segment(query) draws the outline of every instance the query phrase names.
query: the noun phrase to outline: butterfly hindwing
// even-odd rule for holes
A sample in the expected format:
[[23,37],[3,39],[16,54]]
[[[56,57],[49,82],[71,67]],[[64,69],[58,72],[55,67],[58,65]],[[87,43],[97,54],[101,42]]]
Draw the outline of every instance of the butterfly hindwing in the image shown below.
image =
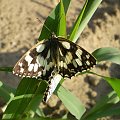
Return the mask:
[[50,78],[48,82],[48,85],[44,94],[43,101],[46,102],[47,102],[50,97],[56,88],[60,81],[62,77],[61,75],[57,74],[56,74],[51,77]]

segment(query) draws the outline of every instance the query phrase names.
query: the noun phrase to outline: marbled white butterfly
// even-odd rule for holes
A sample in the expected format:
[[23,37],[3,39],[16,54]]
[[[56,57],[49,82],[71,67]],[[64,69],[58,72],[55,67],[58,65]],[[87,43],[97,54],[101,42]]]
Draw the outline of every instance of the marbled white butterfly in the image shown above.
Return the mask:
[[19,61],[18,61],[13,69],[13,74],[14,74],[20,77],[40,78],[44,80],[47,80],[49,84],[47,89],[46,90],[44,98],[44,101],[47,101],[54,91],[55,89],[62,77],[66,77],[70,78],[80,72],[82,72],[88,70],[93,67],[96,63],[96,59],[89,53],[81,47],[74,43],[66,39],[61,37],[57,37],[53,35],[52,37],[46,40],[43,40],[38,43],[25,53]]

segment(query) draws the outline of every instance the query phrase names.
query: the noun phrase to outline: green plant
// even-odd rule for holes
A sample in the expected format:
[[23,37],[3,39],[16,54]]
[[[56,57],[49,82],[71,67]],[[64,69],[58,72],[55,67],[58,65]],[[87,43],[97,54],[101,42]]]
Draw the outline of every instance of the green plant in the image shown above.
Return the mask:
[[[27,78],[23,78],[20,83],[17,89],[16,90],[7,86],[1,82],[0,83],[0,94],[4,99],[7,104],[7,107],[3,115],[3,119],[11,119],[38,120],[54,120],[52,119],[44,116],[44,114],[40,108],[38,106],[39,104],[42,100],[44,92],[48,84],[44,81],[39,81],[35,79]],[[103,98],[99,101],[97,103],[91,110],[85,113],[86,110],[82,103],[70,92],[60,84],[64,81],[62,80],[54,92],[60,99],[71,114],[69,115],[64,119],[54,119],[57,120],[67,120],[71,119],[72,114],[74,117],[74,119],[89,120],[94,120],[97,118],[105,116],[114,115],[119,115],[120,113],[120,106],[115,106],[119,103],[120,99],[120,79],[103,76],[92,72],[88,71],[85,73],[92,74],[96,75],[100,77],[101,77],[108,82],[113,89],[114,91],[109,94]],[[53,32],[58,36],[63,36],[74,42],[77,40],[84,28],[101,2],[103,0],[86,0],[86,1],[83,8],[80,13],[75,23],[71,29],[69,36],[67,36],[66,31],[66,22],[65,18],[70,2],[70,0],[61,0],[60,2],[47,18],[45,22],[45,25],[49,27],[49,29]],[[96,57],[97,61],[97,62],[106,61],[110,61],[115,63],[120,64],[120,51],[115,48],[100,48],[91,53]],[[43,28],[39,38],[39,40],[49,38],[51,33],[43,26]],[[12,68],[6,67],[0,67],[0,71],[11,72],[12,72]],[[36,118],[34,117],[37,113],[38,116]]]

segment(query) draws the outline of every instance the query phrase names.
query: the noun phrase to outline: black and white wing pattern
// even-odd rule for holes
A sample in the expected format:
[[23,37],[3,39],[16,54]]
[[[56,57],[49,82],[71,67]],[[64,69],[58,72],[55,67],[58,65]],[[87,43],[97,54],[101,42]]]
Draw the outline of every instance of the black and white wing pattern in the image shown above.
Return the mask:
[[67,77],[72,78],[70,77],[77,75],[75,74],[91,69],[95,64],[96,66],[96,59],[89,53],[81,47],[78,45],[64,38],[62,38],[58,37],[59,45],[58,50],[59,48],[58,57],[58,67],[59,75],[60,73],[63,77]]
[[46,41],[42,41],[37,44],[31,48],[28,52],[25,53],[22,57],[16,64],[13,69],[13,74],[14,74],[20,77],[25,77],[36,78],[40,78],[44,80],[48,80],[50,75],[54,68],[54,63],[52,61],[50,53],[50,50],[47,45],[48,41],[47,39]]
[[54,91],[62,78],[63,77],[59,74],[55,74],[54,76],[50,77],[49,82],[48,80],[49,85],[48,85],[44,94],[43,101],[43,102],[47,102],[48,100],[51,96]]
[[96,66],[96,59],[89,53],[81,47],[74,43],[66,39],[65,38],[52,36],[52,37],[46,40],[44,40],[40,42],[31,48],[29,51],[24,54],[22,58],[18,61],[13,69],[13,74],[14,74],[20,77],[21,77],[40,78],[44,80],[47,80],[49,84],[47,89],[46,90],[44,98],[45,101],[47,101],[54,91],[61,78],[60,76],[65,77],[72,78],[70,77],[77,75],[75,74],[91,69],[95,64]]

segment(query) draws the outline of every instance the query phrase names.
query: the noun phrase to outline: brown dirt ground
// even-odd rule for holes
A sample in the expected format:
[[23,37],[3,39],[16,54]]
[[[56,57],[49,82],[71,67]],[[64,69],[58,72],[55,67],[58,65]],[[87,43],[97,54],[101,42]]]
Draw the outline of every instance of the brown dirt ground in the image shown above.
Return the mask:
[[[54,0],[42,0],[44,1],[36,0],[0,0],[0,66],[13,66],[17,62],[24,52],[33,46],[38,38],[42,25],[43,24],[38,22],[37,18],[41,19],[44,23],[44,21],[51,11],[55,6]],[[114,47],[120,49],[120,0],[104,0],[97,10],[86,28],[85,28],[78,41],[78,44],[87,50],[91,52],[98,48],[103,47]],[[67,80],[62,84],[68,89],[79,98],[88,109],[95,104],[96,99],[97,101],[100,97],[107,94],[111,89],[105,81],[98,77],[90,75],[81,75],[75,78],[74,76],[71,80]],[[59,99],[55,96],[54,94],[50,100],[49,99],[48,105],[45,106],[41,104],[46,115],[49,116],[59,117],[64,115],[66,112],[66,110]],[[112,64],[108,62],[104,62],[97,65],[93,71],[103,75],[115,77],[120,78],[120,65]],[[80,11],[83,4],[83,0],[72,0],[72,2],[67,16],[68,30],[69,30]],[[1,72],[0,75],[0,79],[5,83],[11,85],[9,86],[17,87],[20,79],[16,77],[10,73],[5,73]],[[120,118],[109,118],[109,117],[105,120],[116,120]]]

